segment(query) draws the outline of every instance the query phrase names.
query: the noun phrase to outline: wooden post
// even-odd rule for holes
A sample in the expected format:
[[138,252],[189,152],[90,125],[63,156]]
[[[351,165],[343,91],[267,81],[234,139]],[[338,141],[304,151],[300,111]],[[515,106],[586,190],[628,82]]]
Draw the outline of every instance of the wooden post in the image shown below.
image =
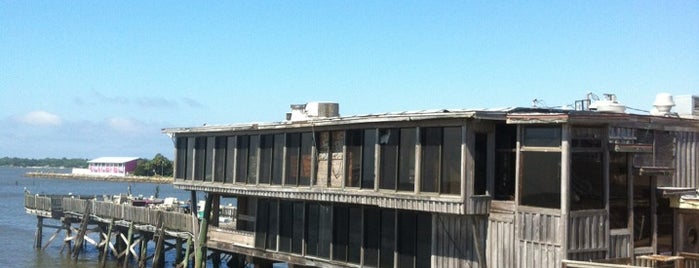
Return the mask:
[[43,229],[43,217],[39,216],[37,216],[37,229],[35,237],[35,248],[41,248],[42,243]]
[[174,254],[176,255],[175,259],[175,263],[178,264],[182,262],[182,257],[183,259],[182,252],[182,244],[183,242],[181,238],[177,237],[174,239],[176,240],[175,249],[176,253]]
[[190,251],[192,247],[192,240],[193,242],[192,236],[189,236],[187,242],[187,243],[183,265],[184,268],[187,268],[190,262]]
[[77,260],[82,246],[83,246],[84,238],[86,234],[88,225],[90,220],[90,214],[92,201],[86,201],[85,208],[82,218],[82,220],[79,231],[75,238],[75,242],[73,256],[75,260]]
[[207,194],[205,204],[203,216],[201,220],[199,236],[197,240],[195,251],[195,268],[200,268],[205,267],[206,261],[206,237],[208,230],[209,219],[210,215],[213,198],[214,194],[212,193]]
[[147,256],[147,249],[149,237],[149,235],[145,232],[141,234],[141,242],[139,248],[139,262],[138,266],[142,268],[146,266],[148,254]]
[[123,262],[123,266],[124,268],[128,267],[128,263],[130,251],[131,241],[132,241],[134,224],[135,223],[131,222],[130,223],[127,235],[125,248]]
[[163,260],[164,254],[163,245],[165,237],[163,222],[162,211],[157,212],[158,218],[157,231],[158,238],[155,249],[154,257],[152,267],[164,267],[164,258]]
[[103,250],[101,261],[101,267],[105,267],[106,263],[106,258],[108,254],[111,242],[112,228],[113,228],[114,220],[112,219],[109,224],[107,232],[107,234],[104,247]]

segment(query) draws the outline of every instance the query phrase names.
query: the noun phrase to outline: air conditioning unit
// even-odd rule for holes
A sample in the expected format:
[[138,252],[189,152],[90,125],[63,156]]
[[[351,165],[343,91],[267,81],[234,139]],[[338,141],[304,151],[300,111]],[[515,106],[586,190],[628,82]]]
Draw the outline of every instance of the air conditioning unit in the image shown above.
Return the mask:
[[679,95],[674,97],[675,106],[676,112],[680,117],[684,118],[699,119],[699,96],[693,95]]

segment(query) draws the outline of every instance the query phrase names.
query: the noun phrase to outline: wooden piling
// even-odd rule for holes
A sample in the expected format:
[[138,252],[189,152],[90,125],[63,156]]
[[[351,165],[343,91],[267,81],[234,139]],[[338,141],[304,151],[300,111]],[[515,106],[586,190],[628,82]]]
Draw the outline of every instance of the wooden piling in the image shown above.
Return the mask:
[[139,258],[138,267],[142,268],[147,266],[146,265],[148,256],[147,251],[148,242],[150,237],[147,233],[142,233],[141,235],[141,239],[139,249]]
[[43,228],[43,220],[44,218],[40,216],[37,216],[37,229],[35,237],[35,248],[41,248],[42,244]]
[[92,202],[88,201],[85,204],[85,208],[82,219],[79,231],[76,236],[75,239],[75,244],[73,253],[73,257],[76,261],[77,260],[85,239],[84,238],[86,234],[88,225],[90,220],[91,203]]
[[134,223],[130,222],[128,231],[126,239],[125,252],[124,250],[123,266],[124,268],[128,267],[129,256],[131,243],[133,235]]
[[153,267],[163,267],[164,265],[164,259],[163,261],[164,254],[163,243],[166,235],[164,231],[162,212],[157,213],[158,217],[158,221],[157,228],[156,233],[157,231],[158,238],[155,249],[155,253],[153,258]]
[[113,229],[114,220],[112,219],[109,224],[108,226],[106,238],[101,258],[101,267],[105,267],[106,263],[106,259],[110,248],[111,243],[112,227]]
[[208,230],[208,225],[212,204],[214,194],[208,193],[206,198],[203,215],[201,220],[199,236],[198,240],[196,244],[195,253],[195,268],[200,268],[205,267],[206,259],[206,237]]

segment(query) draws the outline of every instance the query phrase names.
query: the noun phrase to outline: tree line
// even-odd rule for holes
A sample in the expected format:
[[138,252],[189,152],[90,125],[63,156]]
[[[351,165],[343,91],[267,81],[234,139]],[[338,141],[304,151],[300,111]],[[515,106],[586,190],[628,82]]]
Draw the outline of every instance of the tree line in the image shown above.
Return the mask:
[[62,167],[67,168],[88,168],[88,159],[74,158],[49,158],[37,159],[10,157],[4,157],[0,159],[0,166],[27,167],[54,167],[58,168]]
[[173,176],[173,162],[164,156],[158,153],[150,160],[141,158],[137,161],[137,165],[135,170],[134,170],[133,174],[139,176]]

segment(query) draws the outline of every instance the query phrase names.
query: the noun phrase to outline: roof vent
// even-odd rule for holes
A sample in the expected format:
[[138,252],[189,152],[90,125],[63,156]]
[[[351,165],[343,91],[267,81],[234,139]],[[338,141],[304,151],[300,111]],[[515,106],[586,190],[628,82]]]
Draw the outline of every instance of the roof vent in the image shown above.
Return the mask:
[[658,116],[664,116],[671,115],[671,110],[675,103],[671,94],[667,93],[658,93],[653,104],[653,108],[650,112],[651,115]]
[[604,112],[620,113],[624,113],[626,109],[626,106],[618,102],[615,94],[603,94],[605,98],[604,100],[598,100],[589,105],[589,109],[593,111]]
[[292,109],[291,112],[286,114],[286,120],[291,121],[302,121],[311,120],[315,118],[339,117],[339,104],[334,102],[310,102],[305,104],[293,104],[289,107]]

